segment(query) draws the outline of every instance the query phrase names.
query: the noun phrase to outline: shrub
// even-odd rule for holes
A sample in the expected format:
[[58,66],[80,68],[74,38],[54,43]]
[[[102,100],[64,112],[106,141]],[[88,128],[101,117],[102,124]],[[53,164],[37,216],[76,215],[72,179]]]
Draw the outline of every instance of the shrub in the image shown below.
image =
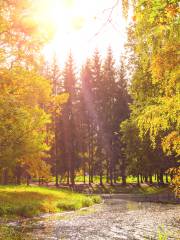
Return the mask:
[[70,211],[77,210],[79,208],[78,205],[72,202],[60,202],[57,204],[57,208],[59,208],[61,210]]
[[96,195],[92,196],[93,203],[94,203],[98,204],[102,202],[102,200],[100,196],[94,196]]
[[89,197],[88,197],[82,200],[82,207],[88,207],[92,205],[93,205],[93,199]]
[[32,217],[39,214],[39,211],[37,206],[29,205],[26,205],[18,207],[14,213],[15,214],[16,214],[23,217]]

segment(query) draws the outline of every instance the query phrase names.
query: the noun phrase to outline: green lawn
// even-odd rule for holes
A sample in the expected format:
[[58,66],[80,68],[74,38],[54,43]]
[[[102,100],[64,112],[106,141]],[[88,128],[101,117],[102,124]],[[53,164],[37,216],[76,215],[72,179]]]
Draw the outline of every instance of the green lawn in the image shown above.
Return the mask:
[[58,212],[67,210],[67,211],[71,210],[75,210],[93,205],[95,203],[100,203],[102,199],[98,196],[88,196],[81,194],[75,193],[70,191],[51,189],[43,187],[19,186],[0,186],[0,216],[12,216],[31,217],[37,215],[41,213]]
[[119,184],[111,186],[110,184],[105,184],[102,186],[101,186],[98,184],[94,184],[92,185],[91,186],[92,192],[96,194],[99,193],[109,193],[114,194],[118,193],[141,194],[149,195],[147,194],[157,194],[161,192],[165,191],[169,188],[167,186],[163,186],[161,187],[157,185],[153,185],[151,186],[146,184],[142,184],[139,186],[131,184],[127,184],[126,186],[123,186]]
[[[137,177],[135,177],[131,175],[129,175],[128,177],[127,175],[126,182],[129,183],[137,183]],[[84,181],[84,177],[80,175],[77,175],[75,179],[76,184],[77,183],[80,183]],[[100,181],[100,177],[98,176],[94,176],[93,178],[93,182],[95,183],[99,183]],[[118,177],[117,182],[118,183],[122,183],[122,181],[121,177]],[[106,183],[106,178],[104,175],[102,179],[103,183]],[[86,176],[85,178],[86,182],[87,184],[89,180],[89,176]],[[153,183],[154,182],[158,182],[155,180],[155,176],[152,176]],[[164,175],[164,182],[166,182],[166,179]],[[170,178],[168,175],[168,179],[170,183]]]

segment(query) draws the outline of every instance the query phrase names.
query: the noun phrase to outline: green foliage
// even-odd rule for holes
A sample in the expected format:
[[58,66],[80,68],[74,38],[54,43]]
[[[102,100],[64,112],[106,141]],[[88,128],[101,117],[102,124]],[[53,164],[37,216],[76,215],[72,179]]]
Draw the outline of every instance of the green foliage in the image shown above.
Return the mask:
[[0,86],[2,87],[0,91],[1,92],[0,103],[0,116],[1,120],[0,125],[0,150],[1,148],[0,159],[1,167],[14,167],[19,162],[27,163],[28,159],[38,159],[43,152],[48,150],[48,146],[44,143],[47,137],[45,127],[50,121],[50,117],[40,106],[43,102],[45,104],[49,101],[50,91],[50,86],[46,80],[31,72],[18,68],[8,72],[2,70],[1,75]]
[[157,236],[158,240],[168,240],[168,233],[161,227],[159,227],[157,234]]
[[42,62],[42,58],[40,52],[42,45],[50,39],[52,35],[52,31],[53,27],[49,32],[49,28],[48,24],[39,26],[39,25],[35,19],[37,13],[33,10],[35,2],[36,1],[24,0],[11,1],[5,0],[0,1],[0,45],[3,50],[0,53],[0,66],[10,67],[15,66],[20,66],[32,69],[38,67]]
[[[179,152],[179,143],[178,145],[180,121],[179,120],[179,104],[180,94],[178,56],[179,28],[179,10],[178,1],[170,1],[166,0],[154,1],[136,1],[134,8],[134,22],[129,31],[129,40],[128,44],[134,57],[130,59],[135,68],[132,78],[131,91],[133,102],[131,106],[131,115],[130,119],[121,125],[121,129],[126,147],[125,151],[129,158],[135,158],[132,161],[137,171],[142,171],[139,166],[147,166],[146,171],[150,171],[151,165],[153,171],[160,172],[167,170],[171,166],[177,167]],[[165,160],[170,159],[169,163]],[[137,149],[134,147],[137,143]],[[175,179],[177,175],[173,175]]]
[[[47,157],[47,151],[49,151],[49,146],[46,144],[49,133],[45,130],[51,119],[48,110],[51,94],[51,89],[50,82],[42,76],[39,71],[42,63],[42,58],[40,52],[41,48],[47,39],[48,33],[44,35],[42,27],[41,32],[42,35],[38,35],[39,27],[32,17],[32,1],[26,0],[10,1],[2,0],[0,4],[0,45],[4,50],[0,52],[0,140],[0,169],[2,174],[10,172],[12,173],[16,171],[17,166],[23,168],[24,175],[39,175],[37,165],[42,165],[41,172],[50,175],[50,167],[44,163],[41,159]],[[36,162],[35,167],[33,162]]]

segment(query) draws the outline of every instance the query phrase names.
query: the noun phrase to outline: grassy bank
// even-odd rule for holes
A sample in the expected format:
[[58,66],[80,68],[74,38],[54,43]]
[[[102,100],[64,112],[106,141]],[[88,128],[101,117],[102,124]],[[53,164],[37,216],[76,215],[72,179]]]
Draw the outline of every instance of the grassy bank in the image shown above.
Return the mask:
[[146,194],[144,195],[152,194],[156,194],[160,193],[169,189],[169,187],[168,185],[160,186],[157,184],[150,185],[148,184],[141,184],[139,185],[130,183],[125,185],[119,184],[115,184],[111,186],[110,184],[103,184],[102,186],[94,183],[94,184],[89,185],[87,184],[77,184],[75,187],[76,191],[79,192],[90,192],[96,194],[120,193],[139,194]]
[[101,200],[99,196],[88,196],[81,194],[76,193],[69,191],[52,189],[43,187],[11,186],[0,186],[0,216],[12,216],[31,217],[37,215],[41,213],[58,212],[64,211],[75,210],[93,205],[95,203],[99,203]]

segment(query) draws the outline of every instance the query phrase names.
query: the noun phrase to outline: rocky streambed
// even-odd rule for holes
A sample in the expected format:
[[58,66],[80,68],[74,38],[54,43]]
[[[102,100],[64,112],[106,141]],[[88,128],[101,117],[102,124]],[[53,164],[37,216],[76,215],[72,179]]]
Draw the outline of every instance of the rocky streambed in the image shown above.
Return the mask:
[[133,197],[126,195],[115,195],[108,195],[104,196],[104,202],[101,204],[92,206],[92,207],[80,210],[80,211],[56,214],[47,214],[37,218],[17,223],[11,223],[10,226],[19,229],[19,231],[23,230],[27,237],[34,240],[58,240],[62,239],[77,240],[111,240],[109,239],[131,240],[158,239],[158,235],[161,236],[163,235],[167,237],[166,239],[171,239],[180,240],[180,204],[168,204],[140,201],[137,197],[133,199]]

